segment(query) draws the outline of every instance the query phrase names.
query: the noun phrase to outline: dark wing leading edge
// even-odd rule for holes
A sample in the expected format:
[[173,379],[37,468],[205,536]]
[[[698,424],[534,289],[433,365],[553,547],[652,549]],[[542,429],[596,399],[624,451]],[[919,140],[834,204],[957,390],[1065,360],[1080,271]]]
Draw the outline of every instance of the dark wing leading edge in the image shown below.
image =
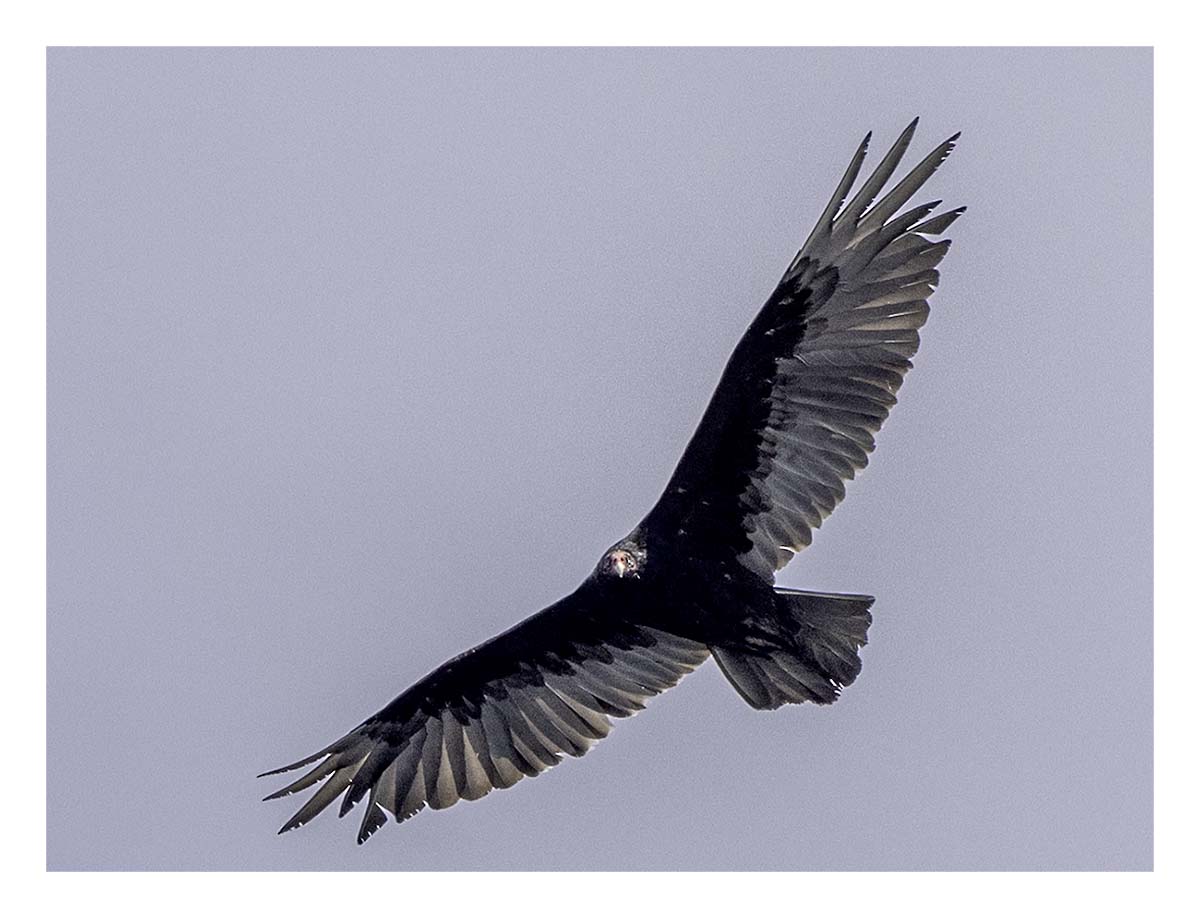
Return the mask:
[[918,331],[928,317],[928,299],[940,278],[936,267],[949,248],[949,240],[935,241],[966,208],[931,216],[941,201],[901,210],[953,149],[957,134],[940,145],[872,206],[896,169],[916,129],[914,119],[852,199],[844,204],[865,159],[870,134],[861,144],[818,223],[732,354],[703,418],[647,524],[679,537],[697,557],[719,560],[733,553],[744,566],[768,579],[811,541],[812,533],[845,495],[844,482],[864,467],[919,342]]
[[305,824],[342,795],[341,816],[367,796],[357,841],[362,843],[392,815],[401,822],[427,806],[440,810],[462,799],[473,800],[558,764],[563,755],[580,756],[609,732],[612,717],[625,717],[641,709],[646,698],[670,688],[709,657],[707,647],[645,626],[615,620],[612,611],[592,610],[584,585],[581,590],[472,650],[444,664],[342,738],[312,756],[266,774],[278,774],[317,762],[311,771],[265,799],[285,796],[324,783],[282,828],[281,833]]

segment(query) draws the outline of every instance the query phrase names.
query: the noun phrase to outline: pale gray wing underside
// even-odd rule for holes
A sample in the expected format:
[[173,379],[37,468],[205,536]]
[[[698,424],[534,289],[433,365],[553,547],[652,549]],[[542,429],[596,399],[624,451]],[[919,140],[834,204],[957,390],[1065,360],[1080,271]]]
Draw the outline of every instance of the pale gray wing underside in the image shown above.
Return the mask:
[[[388,813],[401,822],[427,806],[441,810],[461,800],[476,800],[498,788],[508,788],[524,777],[533,777],[561,761],[564,755],[580,757],[609,732],[613,718],[626,717],[643,708],[646,699],[670,688],[709,657],[708,647],[655,629],[642,627],[638,636],[644,643],[628,647],[608,646],[579,660],[563,661],[557,672],[534,666],[514,677],[491,682],[481,687],[482,701],[475,705],[449,705],[436,713],[421,713],[407,723],[381,725],[369,721],[326,749],[323,759],[308,773],[266,799],[273,799],[324,784],[279,831],[297,828],[316,816],[343,793],[342,816],[364,795],[368,797],[358,836],[360,844],[386,822]],[[311,757],[281,771],[314,761]]]
[[759,447],[760,462],[742,499],[752,547],[738,560],[768,580],[812,540],[812,533],[846,495],[844,483],[864,467],[920,342],[918,333],[929,313],[928,299],[940,279],[936,268],[951,243],[935,240],[966,208],[929,217],[940,202],[923,205],[895,216],[953,149],[957,134],[936,148],[885,196],[870,206],[895,171],[916,128],[913,121],[851,201],[842,207],[866,155],[867,139],[861,145],[816,227],[785,273],[781,286],[832,266],[839,277],[831,295],[811,313],[793,355],[780,361],[771,394],[771,415]]

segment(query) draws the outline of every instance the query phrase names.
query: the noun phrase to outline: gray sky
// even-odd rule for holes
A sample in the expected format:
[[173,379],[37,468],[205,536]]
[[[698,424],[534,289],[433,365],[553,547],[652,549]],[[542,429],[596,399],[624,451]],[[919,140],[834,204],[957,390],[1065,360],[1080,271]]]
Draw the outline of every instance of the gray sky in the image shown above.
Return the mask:
[[[1151,53],[1147,50],[54,50],[49,53],[48,234],[48,861],[50,868],[259,869],[1145,869],[1151,867]],[[512,789],[385,828],[363,848],[333,812],[282,838],[273,833],[301,801],[257,802],[278,785],[252,776],[325,746],[437,664],[567,593],[656,500],[736,341],[820,211],[863,132],[875,129],[874,160],[914,114],[922,115],[914,155],[961,128],[964,140],[929,186],[929,196],[965,205],[915,364],[869,466],[781,584],[878,596],[863,675],[836,705],[753,712],[708,663],[586,755]]]

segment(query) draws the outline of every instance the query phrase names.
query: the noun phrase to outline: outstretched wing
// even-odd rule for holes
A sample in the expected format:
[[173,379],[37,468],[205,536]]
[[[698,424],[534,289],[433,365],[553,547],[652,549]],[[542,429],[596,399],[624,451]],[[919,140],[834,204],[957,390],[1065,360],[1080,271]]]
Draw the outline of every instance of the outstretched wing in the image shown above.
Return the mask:
[[966,208],[931,216],[941,201],[901,210],[954,148],[957,134],[938,146],[872,207],[904,155],[918,123],[914,119],[852,199],[843,206],[865,159],[870,135],[862,142],[817,224],[731,356],[703,418],[647,524],[676,536],[698,557],[718,560],[733,554],[745,566],[768,580],[812,539],[812,533],[845,495],[844,483],[864,466],[919,344],[918,331],[928,316],[928,299],[940,278],[936,268],[950,246],[949,240],[935,241]]
[[321,784],[318,790],[279,831],[284,832],[305,824],[343,794],[339,816],[368,796],[358,836],[360,844],[386,822],[388,812],[401,822],[424,808],[443,809],[462,799],[473,800],[558,764],[563,755],[580,756],[609,732],[612,718],[626,717],[643,708],[645,699],[668,689],[709,657],[705,646],[644,625],[618,621],[589,607],[584,588],[495,638],[446,663],[339,740],[313,755],[266,775],[278,774],[317,762],[313,770],[265,799],[282,797]]

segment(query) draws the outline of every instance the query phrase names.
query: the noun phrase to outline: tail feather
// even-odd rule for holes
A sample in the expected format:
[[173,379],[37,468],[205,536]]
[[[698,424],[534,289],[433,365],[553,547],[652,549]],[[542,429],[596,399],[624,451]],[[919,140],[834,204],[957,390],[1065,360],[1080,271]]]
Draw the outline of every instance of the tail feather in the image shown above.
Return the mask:
[[774,709],[785,703],[804,703],[829,704],[836,700],[843,688],[853,683],[863,667],[857,651],[867,643],[867,631],[871,622],[870,608],[873,596],[822,593],[777,589],[775,593],[775,621],[781,631],[777,640],[765,646],[761,640],[739,646],[714,646],[711,651],[722,672],[747,703],[758,709]]

